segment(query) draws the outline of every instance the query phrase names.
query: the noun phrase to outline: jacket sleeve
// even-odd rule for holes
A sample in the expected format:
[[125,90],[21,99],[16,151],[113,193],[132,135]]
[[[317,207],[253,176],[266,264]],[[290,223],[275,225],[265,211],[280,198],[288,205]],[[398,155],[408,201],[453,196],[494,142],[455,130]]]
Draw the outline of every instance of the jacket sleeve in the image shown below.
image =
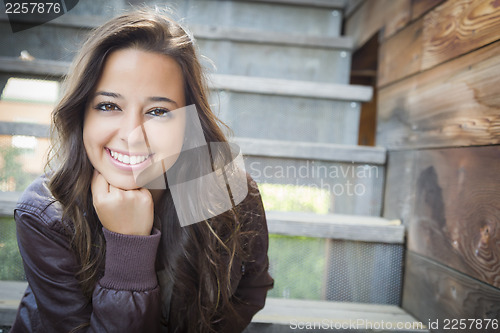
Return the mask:
[[239,206],[239,210],[241,214],[241,222],[245,231],[250,231],[255,233],[254,237],[247,242],[250,257],[244,262],[233,266],[236,271],[233,271],[232,276],[236,276],[237,286],[233,298],[233,304],[235,309],[239,315],[239,319],[232,316],[228,318],[223,318],[220,326],[216,331],[230,333],[243,331],[248,325],[255,314],[264,307],[267,291],[273,287],[274,281],[268,271],[269,266],[268,257],[268,231],[265,213],[262,202],[256,183],[249,177],[249,192],[246,199]]
[[154,265],[160,234],[156,229],[152,236],[133,236],[117,234],[104,229],[106,241],[106,255],[104,275],[96,285],[91,304],[82,294],[76,275],[79,265],[69,246],[69,238],[37,214],[17,209],[15,213],[20,253],[23,259],[26,277],[36,303],[23,298],[11,332],[69,332],[79,326],[78,332],[159,332],[160,314],[160,303],[159,290]]

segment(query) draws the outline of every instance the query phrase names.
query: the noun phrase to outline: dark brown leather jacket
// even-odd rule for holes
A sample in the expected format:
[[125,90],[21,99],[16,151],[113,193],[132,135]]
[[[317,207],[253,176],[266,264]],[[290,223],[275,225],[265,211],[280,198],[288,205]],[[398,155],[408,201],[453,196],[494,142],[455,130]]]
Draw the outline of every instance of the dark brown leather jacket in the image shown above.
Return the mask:
[[[77,260],[70,248],[70,236],[62,224],[62,207],[52,196],[47,186],[47,177],[39,177],[22,195],[15,211],[19,247],[29,285],[21,302],[11,333],[26,332],[69,332],[83,323],[91,323],[77,332],[144,332],[148,333],[164,331],[160,323],[161,309],[160,298],[160,290],[155,269],[155,259],[161,232],[155,230],[151,236],[133,236],[117,234],[104,229],[104,235],[106,239],[106,260],[104,270],[104,275],[95,287],[91,303],[84,297],[75,276],[79,268]],[[235,282],[235,294],[242,302],[238,303],[237,308],[242,320],[234,318],[223,318],[224,325],[218,330],[228,332],[240,332],[247,326],[254,314],[264,306],[267,290],[272,287],[273,281],[268,272],[267,248],[268,244],[267,227],[264,213],[260,205],[261,212],[251,215],[257,218],[250,221],[261,229],[259,246],[253,250],[254,260],[245,264],[245,274],[240,270],[234,270],[232,278]],[[175,304],[183,300],[171,300],[171,310],[175,311]]]

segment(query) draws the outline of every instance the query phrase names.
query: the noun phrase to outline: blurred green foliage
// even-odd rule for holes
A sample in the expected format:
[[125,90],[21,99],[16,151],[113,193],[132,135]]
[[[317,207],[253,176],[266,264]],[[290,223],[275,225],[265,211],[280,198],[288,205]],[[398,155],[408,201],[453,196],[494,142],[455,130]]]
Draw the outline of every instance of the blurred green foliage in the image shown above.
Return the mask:
[[[15,226],[15,220],[11,217],[2,217],[0,221],[0,280],[25,280],[21,256],[18,249]],[[0,190],[5,191],[22,191],[37,177],[24,171],[21,163],[18,158],[22,154],[27,152],[27,150],[10,146],[2,146],[0,148]]]
[[307,299],[318,300],[322,299],[322,289],[325,266],[325,240],[317,238],[284,236],[271,234],[269,237],[269,250],[268,254],[270,262],[270,273],[275,281],[274,288],[268,292],[268,297],[286,298]]
[[266,184],[262,183],[258,185],[262,198],[264,204],[265,210],[278,211],[286,211],[309,212],[320,214],[327,214],[331,200],[329,191],[324,189],[312,187],[291,185],[275,184]]
[[14,218],[0,218],[0,280],[25,280],[23,266],[21,257],[19,253],[16,236],[15,223]]
[[[269,247],[270,273],[275,281],[274,288],[268,292],[268,297],[322,300],[322,289],[325,266],[325,240],[317,238],[284,236],[280,235],[269,234]],[[326,190],[311,187],[276,184],[258,184],[266,211],[285,211],[308,212],[319,214],[327,214],[330,203],[330,193]]]
[[[10,146],[0,146],[0,156],[1,160],[0,165],[0,190],[7,191],[22,191],[38,176],[34,174],[26,173],[23,169],[21,162],[18,161],[18,158],[21,154],[26,153],[27,149],[18,148]],[[2,189],[2,187],[7,187],[7,189]]]

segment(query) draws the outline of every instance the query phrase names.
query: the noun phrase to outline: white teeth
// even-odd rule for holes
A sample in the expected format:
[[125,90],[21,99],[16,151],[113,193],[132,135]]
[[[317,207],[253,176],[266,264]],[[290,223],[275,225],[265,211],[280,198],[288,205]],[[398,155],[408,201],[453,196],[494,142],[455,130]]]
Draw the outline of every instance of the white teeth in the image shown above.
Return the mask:
[[115,159],[121,162],[122,163],[132,165],[138,164],[144,162],[148,157],[148,155],[144,155],[140,156],[136,155],[132,156],[119,153],[110,150],[110,155]]

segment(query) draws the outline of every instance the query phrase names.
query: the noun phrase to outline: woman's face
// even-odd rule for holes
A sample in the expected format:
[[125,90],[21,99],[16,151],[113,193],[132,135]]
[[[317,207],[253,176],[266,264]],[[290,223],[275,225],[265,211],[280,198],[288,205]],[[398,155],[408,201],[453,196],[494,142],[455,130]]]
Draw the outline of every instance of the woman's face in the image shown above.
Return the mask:
[[182,71],[175,60],[165,55],[130,48],[112,52],[107,58],[101,76],[93,93],[90,97],[85,112],[83,135],[84,146],[91,163],[111,185],[126,190],[139,188],[162,175],[175,161],[182,148],[185,129],[185,114],[183,109],[174,111],[185,106],[184,85]]

